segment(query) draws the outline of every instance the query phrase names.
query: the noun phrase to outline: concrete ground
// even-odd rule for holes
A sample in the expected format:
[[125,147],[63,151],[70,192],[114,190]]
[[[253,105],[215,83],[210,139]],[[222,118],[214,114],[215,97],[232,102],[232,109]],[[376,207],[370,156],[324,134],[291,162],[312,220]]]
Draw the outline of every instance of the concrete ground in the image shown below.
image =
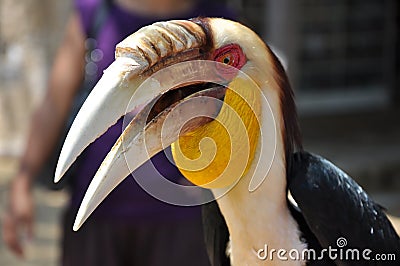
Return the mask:
[[[303,130],[305,149],[323,155],[350,174],[354,178],[374,197],[377,202],[388,208],[390,213],[400,216],[400,116],[398,111],[381,111],[360,115],[326,116],[301,118],[301,126]],[[35,228],[35,238],[27,246],[27,260],[16,259],[5,247],[0,240],[0,266],[46,266],[57,265],[60,230],[58,223],[62,209],[68,198],[65,192],[51,192],[36,186],[34,193],[37,206],[36,212],[37,222]],[[0,158],[0,216],[3,212],[6,196],[7,184],[16,169],[16,159]]]

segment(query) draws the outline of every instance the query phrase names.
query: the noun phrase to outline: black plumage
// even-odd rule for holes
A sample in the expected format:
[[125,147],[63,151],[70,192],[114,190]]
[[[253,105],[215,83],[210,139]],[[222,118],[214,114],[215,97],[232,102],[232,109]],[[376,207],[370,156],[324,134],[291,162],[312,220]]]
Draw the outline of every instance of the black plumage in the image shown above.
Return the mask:
[[207,252],[212,266],[229,266],[230,264],[229,258],[227,254],[227,245],[229,241],[229,232],[225,221],[215,200],[202,206],[202,215],[204,235],[206,246]]

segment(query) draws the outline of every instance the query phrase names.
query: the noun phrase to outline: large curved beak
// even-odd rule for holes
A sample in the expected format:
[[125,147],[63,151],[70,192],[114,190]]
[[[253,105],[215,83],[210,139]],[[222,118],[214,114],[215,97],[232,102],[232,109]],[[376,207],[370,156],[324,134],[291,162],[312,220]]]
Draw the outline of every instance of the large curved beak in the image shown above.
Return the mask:
[[[171,21],[156,23],[140,30],[126,39],[117,46],[116,53],[117,58],[108,68],[83,105],[71,127],[62,149],[57,166],[55,176],[55,182],[59,181],[63,175],[87,146],[100,136],[124,114],[133,110],[139,111],[129,124],[106,157],[92,181],[81,204],[74,226],[74,230],[78,230],[81,225],[108,194],[133,171],[154,155],[176,141],[180,134],[184,134],[192,128],[208,122],[217,116],[221,106],[221,100],[225,93],[225,87],[210,83],[199,82],[192,78],[188,83],[175,87],[172,79],[163,80],[151,78],[152,74],[165,67],[185,61],[203,58],[204,49],[199,49],[206,46],[206,37],[202,27],[192,21]],[[193,120],[193,113],[198,117]]]
[[[164,93],[170,88],[149,82],[145,90],[141,90],[137,92],[137,88],[154,72],[159,68],[177,61],[193,59],[199,56],[199,48],[205,45],[206,39],[203,29],[198,25],[190,21],[177,21],[159,22],[143,28],[133,34],[117,45],[116,50],[116,59],[104,72],[102,77],[90,94],[77,115],[65,140],[56,169],[54,181],[58,182],[72,164],[88,145],[98,138],[126,112],[143,107],[156,97]],[[134,102],[130,100],[134,94]]]

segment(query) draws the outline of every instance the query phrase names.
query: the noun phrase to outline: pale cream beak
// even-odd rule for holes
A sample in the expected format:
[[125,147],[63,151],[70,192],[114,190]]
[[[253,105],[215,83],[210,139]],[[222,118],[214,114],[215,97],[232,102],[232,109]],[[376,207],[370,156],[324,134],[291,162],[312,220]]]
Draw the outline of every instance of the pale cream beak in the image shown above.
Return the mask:
[[[148,77],[163,64],[171,65],[175,62],[199,58],[199,48],[205,44],[205,34],[200,26],[190,21],[170,21],[153,24],[140,30],[126,39],[117,46],[117,58],[108,68],[83,105],[71,127],[62,149],[57,166],[55,176],[55,182],[59,181],[67,170],[86,147],[100,136],[121,117],[126,113],[135,110],[140,110],[124,131],[107,156],[93,179],[83,200],[74,225],[74,230],[77,230],[107,195],[123,180],[133,171],[157,153],[165,148],[178,139],[179,135],[188,131],[197,126],[208,122],[217,116],[222,103],[219,99],[225,95],[225,88],[214,84],[184,96],[149,119],[149,113],[159,97],[171,90],[178,89],[170,84],[161,84],[159,80],[149,81]],[[192,120],[194,112],[199,118]],[[197,83],[191,81],[192,86]]]

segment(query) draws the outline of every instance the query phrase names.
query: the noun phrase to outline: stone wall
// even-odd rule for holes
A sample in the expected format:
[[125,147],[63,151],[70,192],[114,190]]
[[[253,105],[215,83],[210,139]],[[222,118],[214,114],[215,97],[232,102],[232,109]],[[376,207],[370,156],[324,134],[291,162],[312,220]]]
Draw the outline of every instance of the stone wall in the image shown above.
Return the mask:
[[22,150],[32,111],[42,98],[45,90],[48,73],[56,49],[61,39],[67,18],[70,12],[71,1],[59,0],[26,0],[22,1],[6,0],[0,0],[0,156],[17,156]]

